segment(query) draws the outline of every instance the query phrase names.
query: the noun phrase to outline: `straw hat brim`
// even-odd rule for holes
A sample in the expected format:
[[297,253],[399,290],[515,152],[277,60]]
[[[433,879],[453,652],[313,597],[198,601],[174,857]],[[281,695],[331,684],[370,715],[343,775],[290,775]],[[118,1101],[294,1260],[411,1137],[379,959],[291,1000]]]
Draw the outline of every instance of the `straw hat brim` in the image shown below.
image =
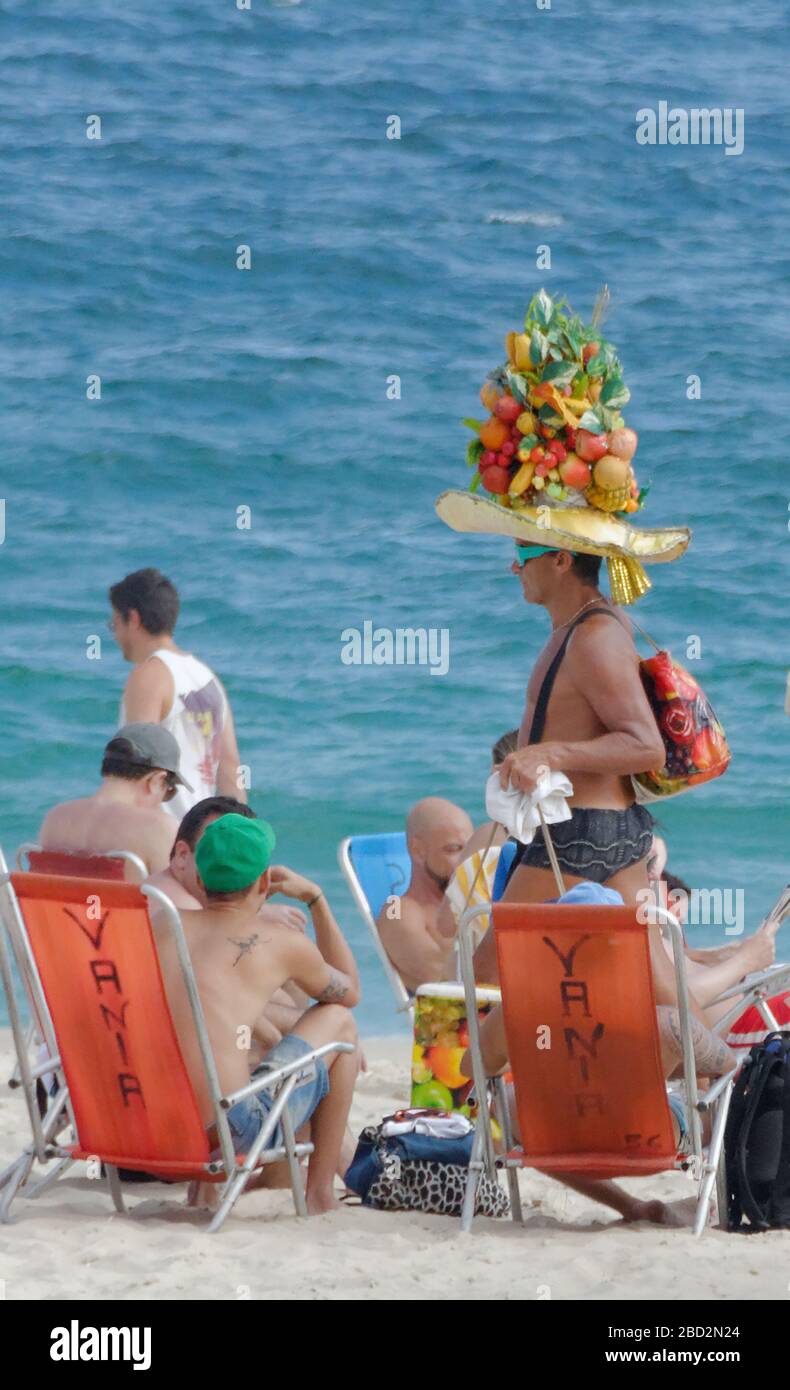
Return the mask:
[[591,507],[560,508],[528,507],[514,512],[486,496],[455,490],[442,492],[435,504],[438,515],[448,526],[459,532],[497,534],[530,544],[542,545],[612,558],[630,557],[644,564],[667,562],[677,559],[686,551],[691,539],[691,530],[685,527],[661,528],[639,528],[620,518]]

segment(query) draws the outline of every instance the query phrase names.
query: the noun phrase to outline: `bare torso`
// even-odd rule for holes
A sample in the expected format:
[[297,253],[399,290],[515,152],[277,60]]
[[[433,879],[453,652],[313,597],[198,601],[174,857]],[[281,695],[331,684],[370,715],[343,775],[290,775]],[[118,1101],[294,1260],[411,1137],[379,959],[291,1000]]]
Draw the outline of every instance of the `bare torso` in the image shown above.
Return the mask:
[[149,810],[97,796],[92,796],[60,804],[47,814],[38,837],[43,848],[85,854],[126,850],[137,854],[151,872],[160,871],[167,863],[177,827],[175,818],[157,808]]
[[[572,678],[568,660],[571,646],[576,635],[574,631],[555,680],[549,701],[546,720],[541,742],[590,740],[605,734],[608,730],[584,695],[583,688]],[[574,771],[571,776],[574,792],[568,803],[576,806],[622,809],[634,803],[634,795],[629,777],[615,774]],[[537,660],[528,684],[525,710],[520,729],[518,743],[519,749],[528,743],[537,699],[544,677],[566,634],[566,628],[552,633]],[[613,623],[608,616],[590,620],[585,626]],[[618,609],[612,609],[629,632],[630,625]],[[633,661],[638,665],[638,656],[634,648]],[[602,598],[601,606],[608,606]]]
[[400,918],[390,920],[383,909],[378,920],[380,938],[388,955],[398,971],[407,989],[414,991],[422,983],[447,979],[453,963],[454,944],[439,932],[438,920],[444,897],[428,901],[416,897],[409,891],[400,898]]
[[[287,927],[269,926],[262,928],[254,913],[245,919],[227,916],[221,909],[184,910],[180,913],[223,1094],[244,1087],[249,1079],[252,1038],[259,1015],[281,986],[291,977],[294,967],[294,943],[298,935]],[[154,918],[154,930],[170,1008],[188,1072],[193,1081],[204,1121],[209,1124],[212,1114],[196,1032],[172,936],[159,916]]]

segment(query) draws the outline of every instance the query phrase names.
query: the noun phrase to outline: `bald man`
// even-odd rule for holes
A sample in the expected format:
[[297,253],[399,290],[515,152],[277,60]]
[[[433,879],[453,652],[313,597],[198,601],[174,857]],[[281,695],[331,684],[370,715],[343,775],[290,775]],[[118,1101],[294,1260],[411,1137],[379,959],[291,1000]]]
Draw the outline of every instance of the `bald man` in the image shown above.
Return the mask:
[[420,801],[409,812],[406,827],[407,843],[412,864],[412,877],[408,891],[394,903],[386,903],[380,912],[377,924],[381,940],[390,959],[400,975],[407,989],[414,992],[421,983],[446,980],[454,977],[454,942],[439,931],[438,918],[449,879],[463,858],[465,845],[473,831],[473,824],[465,811],[447,800],[431,797]]

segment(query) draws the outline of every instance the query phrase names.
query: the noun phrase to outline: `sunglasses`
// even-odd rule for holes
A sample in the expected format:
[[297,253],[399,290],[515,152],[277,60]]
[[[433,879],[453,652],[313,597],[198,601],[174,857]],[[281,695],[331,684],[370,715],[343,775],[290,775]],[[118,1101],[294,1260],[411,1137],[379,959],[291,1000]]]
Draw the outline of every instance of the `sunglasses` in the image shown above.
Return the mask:
[[556,548],[552,547],[537,545],[525,545],[516,543],[516,553],[519,566],[522,567],[530,560],[548,553],[556,553]]

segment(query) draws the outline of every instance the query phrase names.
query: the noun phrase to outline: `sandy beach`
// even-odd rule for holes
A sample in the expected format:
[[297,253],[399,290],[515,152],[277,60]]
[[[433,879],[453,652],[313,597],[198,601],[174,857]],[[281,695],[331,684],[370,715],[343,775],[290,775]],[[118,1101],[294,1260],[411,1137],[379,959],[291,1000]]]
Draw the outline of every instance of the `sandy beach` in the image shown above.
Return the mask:
[[[625,1226],[618,1218],[533,1172],[520,1175],[527,1220],[521,1229],[508,1221],[477,1220],[471,1237],[461,1237],[457,1219],[381,1212],[350,1206],[306,1222],[295,1219],[289,1192],[256,1193],[242,1198],[222,1231],[208,1238],[195,1215],[184,1210],[185,1189],[154,1185],[126,1189],[129,1204],[149,1213],[146,1219],[116,1215],[104,1184],[86,1178],[80,1168],[36,1201],[16,1203],[16,1223],[0,1228],[0,1277],[7,1300],[373,1299],[377,1300],[702,1299],[733,1300],[771,1298],[786,1284],[787,1235],[779,1231],[746,1237],[710,1230],[698,1241],[687,1230],[668,1230],[644,1224]],[[408,1039],[367,1039],[368,1073],[361,1078],[350,1119],[354,1133],[407,1100]],[[17,1153],[28,1136],[24,1102],[4,1084],[13,1064],[10,1032],[0,1033],[0,1168]],[[635,1190],[672,1202],[690,1197],[693,1185],[683,1174],[669,1174],[635,1185]]]

